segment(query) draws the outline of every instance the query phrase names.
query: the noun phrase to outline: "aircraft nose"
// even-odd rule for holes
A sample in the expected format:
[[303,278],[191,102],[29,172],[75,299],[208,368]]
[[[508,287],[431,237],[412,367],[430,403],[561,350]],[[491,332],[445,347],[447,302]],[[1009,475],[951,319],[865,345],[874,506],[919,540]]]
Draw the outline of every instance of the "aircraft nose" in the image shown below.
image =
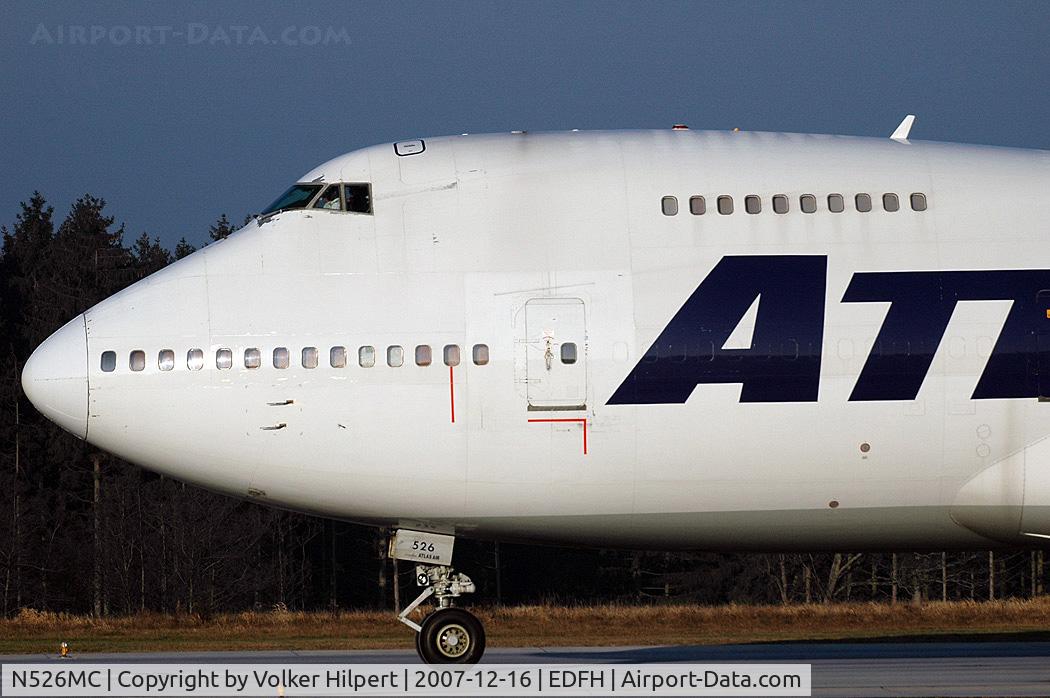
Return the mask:
[[22,386],[26,395],[39,412],[59,426],[82,439],[86,439],[88,418],[87,341],[85,316],[81,314],[55,332],[34,351],[23,368],[21,378]]

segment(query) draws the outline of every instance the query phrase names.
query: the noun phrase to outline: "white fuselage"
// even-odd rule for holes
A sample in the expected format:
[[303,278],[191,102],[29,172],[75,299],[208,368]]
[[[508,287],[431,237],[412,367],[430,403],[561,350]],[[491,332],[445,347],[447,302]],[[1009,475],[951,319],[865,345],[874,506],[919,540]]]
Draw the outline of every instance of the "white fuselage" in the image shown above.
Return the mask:
[[[876,342],[891,302],[843,300],[857,273],[1050,269],[1050,152],[790,134],[646,131],[473,136],[427,139],[421,153],[401,155],[388,143],[333,159],[299,181],[371,183],[372,215],[312,209],[279,212],[166,268],[92,308],[45,344],[26,368],[25,388],[43,412],[98,447],[155,471],[225,493],[322,515],[381,524],[445,527],[463,535],[610,545],[726,549],[936,549],[1039,542],[1050,527],[1050,408],[1033,395],[972,398],[1015,301],[990,295],[959,299],[915,396],[852,399],[868,357],[892,351]],[[826,260],[818,346],[798,346],[791,324],[802,321],[806,279],[740,279],[741,286],[765,289],[746,298],[730,339],[699,325],[685,349],[656,341],[723,259]],[[646,352],[679,385],[724,351],[763,352],[755,337],[770,321],[782,326],[770,362],[820,361],[815,393],[747,401],[738,382],[702,382],[683,401],[664,401],[658,381],[644,400],[611,400],[626,381],[646,380]],[[56,353],[85,340],[87,364],[63,373]],[[898,385],[899,376],[872,372],[867,383],[871,396]],[[461,347],[461,362],[450,369],[443,360],[446,344]],[[359,366],[359,347],[375,347],[375,367]],[[404,347],[404,366],[386,365],[390,346]],[[330,348],[346,347],[346,367],[330,366]],[[187,351],[202,349],[203,369],[187,369]],[[289,368],[274,368],[273,349],[289,349]],[[317,347],[318,367],[303,367],[302,348]],[[1030,334],[1030,370],[1037,373],[1038,331]],[[231,349],[233,368],[217,369],[216,351]],[[259,348],[261,367],[245,368],[245,349]],[[159,370],[159,351],[174,350],[174,369]],[[418,345],[432,347],[431,365],[416,365]],[[734,213],[719,214],[718,196],[733,196]],[[474,364],[473,346],[488,346],[488,364]],[[145,369],[132,372],[128,356],[143,350]],[[857,193],[871,194],[872,211],[857,211]],[[116,369],[103,372],[99,357],[115,351]],[[829,211],[829,194],[843,194],[844,211]],[[884,211],[884,193],[898,195],[899,211]],[[691,196],[704,196],[705,214],[690,213]],[[773,212],[772,196],[786,196],[788,213]],[[910,194],[923,193],[927,210],[912,210]],[[815,196],[815,213],[800,210],[800,196]],[[663,197],[676,197],[678,213],[665,216]],[[745,210],[748,195],[761,197],[761,213]],[[564,345],[576,345],[576,362],[563,362]],[[914,350],[896,348],[905,367]]]

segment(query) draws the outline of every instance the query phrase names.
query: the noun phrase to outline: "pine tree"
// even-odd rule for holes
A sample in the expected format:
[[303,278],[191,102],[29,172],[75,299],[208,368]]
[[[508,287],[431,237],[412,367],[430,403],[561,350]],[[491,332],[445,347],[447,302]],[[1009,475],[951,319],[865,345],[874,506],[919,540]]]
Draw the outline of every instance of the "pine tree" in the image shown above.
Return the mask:
[[[25,403],[21,422],[23,465],[28,490],[24,506],[26,541],[31,530],[41,544],[22,548],[29,558],[22,567],[34,576],[22,581],[28,597],[23,602],[39,608],[87,608],[91,592],[91,574],[69,574],[83,554],[85,540],[92,540],[92,471],[89,446],[47,421]],[[75,202],[51,239],[37,230],[40,250],[33,249],[34,263],[24,268],[27,291],[21,299],[20,316],[26,350],[19,358],[23,362],[31,350],[63,324],[133,280],[132,257],[122,245],[123,226],[114,226],[114,218],[105,214],[105,201],[86,194]],[[42,534],[53,530],[51,537]]]
[[32,294],[31,274],[47,251],[53,235],[52,209],[38,192],[34,192],[28,203],[22,202],[13,230],[2,229],[3,249],[0,261],[0,372],[0,506],[0,555],[3,596],[1,604],[4,615],[14,612],[24,603],[33,584],[27,572],[36,564],[29,551],[39,532],[33,514],[35,498],[31,498],[26,475],[26,455],[33,453],[24,418],[28,415],[30,426],[35,415],[22,394],[19,378],[22,365],[29,348],[24,333],[25,319],[22,312],[25,299]]
[[197,250],[195,247],[187,241],[185,237],[182,237],[176,245],[174,252],[174,258],[177,260],[188,256]]
[[3,227],[3,255],[0,267],[2,302],[0,310],[4,341],[14,353],[23,356],[28,348],[25,339],[24,318],[22,312],[24,300],[35,292],[38,273],[43,261],[49,254],[54,233],[53,207],[47,205],[42,195],[35,191],[27,204],[23,201],[13,231]]
[[48,334],[32,336],[36,344],[67,321],[135,280],[132,256],[123,245],[124,225],[114,228],[114,218],[104,213],[106,201],[86,194],[76,201],[59,227],[51,248],[51,253],[38,270],[38,290],[29,307],[39,324],[39,330]]
[[144,232],[134,243],[131,250],[137,278],[143,278],[161,269],[171,263],[172,259],[171,253],[161,245],[159,238],[150,238],[148,234]]
[[209,229],[209,236],[212,241],[217,241],[225,239],[234,232],[234,228],[228,219],[226,214],[224,212],[215,223]]

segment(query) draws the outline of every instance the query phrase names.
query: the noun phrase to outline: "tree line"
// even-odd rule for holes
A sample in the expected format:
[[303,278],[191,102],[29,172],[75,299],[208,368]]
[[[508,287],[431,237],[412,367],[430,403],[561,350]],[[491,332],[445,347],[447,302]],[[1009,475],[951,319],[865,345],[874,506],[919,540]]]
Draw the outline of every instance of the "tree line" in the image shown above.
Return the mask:
[[[35,191],[0,231],[0,500],[0,612],[9,617],[23,608],[100,615],[131,614],[144,611],[203,614],[278,607],[304,610],[391,607],[416,595],[412,569],[385,559],[385,531],[268,508],[215,494],[138,468],[76,439],[40,416],[21,393],[20,370],[34,347],[71,318],[124,287],[195,251],[184,236],[171,251],[145,232],[127,244],[124,225],[106,211],[106,201],[88,194],[76,200],[59,222],[44,197]],[[473,603],[645,601],[768,603],[822,602],[835,600],[909,602],[932,600],[1025,597],[1044,594],[1044,554],[1028,551],[908,554],[729,554],[565,549],[457,540],[457,566],[472,576],[480,589]],[[222,240],[235,229],[223,213],[206,233],[209,241]]]

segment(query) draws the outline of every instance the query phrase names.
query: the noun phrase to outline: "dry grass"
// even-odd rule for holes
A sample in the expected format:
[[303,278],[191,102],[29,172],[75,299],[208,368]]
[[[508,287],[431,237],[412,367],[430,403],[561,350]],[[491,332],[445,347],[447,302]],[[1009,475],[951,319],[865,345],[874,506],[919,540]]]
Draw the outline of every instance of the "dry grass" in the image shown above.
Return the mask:
[[[678,605],[652,606],[605,605],[591,606],[560,606],[550,605],[473,609],[486,624],[490,646],[710,644],[771,641],[909,638],[918,639],[957,637],[1050,637],[1050,596],[1028,601],[928,603],[924,605],[850,604],[770,606],[733,605],[709,607]],[[215,616],[145,614],[97,620],[88,617],[23,610],[16,618],[0,620],[0,654],[55,652],[63,640],[78,652],[253,650],[412,648],[412,634],[388,612],[360,611],[302,613],[285,611],[240,613]]]

